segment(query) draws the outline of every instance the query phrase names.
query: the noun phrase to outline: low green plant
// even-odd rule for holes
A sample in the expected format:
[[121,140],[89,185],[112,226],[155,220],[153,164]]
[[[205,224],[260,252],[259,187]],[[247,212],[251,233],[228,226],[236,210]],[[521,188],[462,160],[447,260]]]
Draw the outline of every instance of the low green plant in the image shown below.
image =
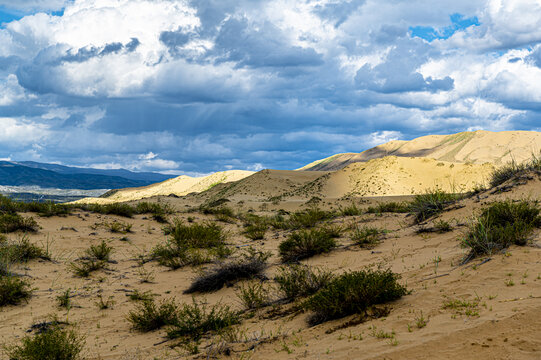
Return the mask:
[[66,290],[56,297],[57,303],[59,307],[68,309],[68,311],[71,307],[71,289],[68,289]]
[[209,223],[184,225],[181,221],[177,220],[172,224],[164,227],[164,233],[169,236],[165,243],[157,245],[152,251],[152,258],[156,260],[162,265],[175,269],[188,265],[198,265],[227,257],[231,254],[231,250],[227,247],[225,243],[227,236],[221,227],[213,223]]
[[363,210],[356,205],[356,204],[352,202],[351,204],[343,208],[340,208],[340,214],[343,216],[356,216],[361,215],[363,214]]
[[23,300],[27,300],[32,295],[32,290],[28,281],[15,276],[16,275],[8,275],[6,276],[0,276],[0,307],[8,305],[15,305],[19,304]]
[[408,213],[410,210],[410,205],[406,202],[386,202],[382,203],[379,203],[375,206],[369,206],[366,211],[368,213],[378,214],[385,213]]
[[255,224],[251,224],[245,227],[243,234],[248,238],[252,240],[257,240],[264,239],[265,234],[267,230],[267,225],[264,223],[259,223]]
[[114,298],[113,296],[110,296],[106,299],[105,300],[102,294],[98,294],[98,299],[95,303],[99,310],[102,310],[111,309],[115,303]]
[[449,222],[448,222],[441,219],[439,220],[434,222],[434,228],[437,232],[442,233],[452,231],[452,227]]
[[320,254],[329,252],[337,246],[337,242],[331,235],[329,232],[321,229],[311,229],[309,230],[302,230],[292,233],[289,238],[281,242],[279,246],[279,252],[283,261],[286,262],[294,262]]
[[127,320],[131,323],[134,329],[143,332],[147,332],[158,329],[162,327],[176,323],[178,319],[179,306],[174,299],[164,300],[159,304],[157,305],[153,298],[148,299],[144,299],[139,303],[137,304],[135,309],[130,311],[127,316]]
[[462,239],[462,246],[471,250],[465,261],[477,256],[484,255],[490,255],[496,251],[500,251],[512,245],[526,245],[530,236],[535,228],[541,226],[541,221],[540,210],[537,203],[525,201],[513,202],[509,200],[495,202],[481,212],[481,213],[468,227],[468,231]]
[[217,264],[211,268],[204,271],[197,276],[189,287],[184,293],[207,292],[217,291],[227,284],[233,284],[240,280],[260,277],[267,266],[267,261],[271,254],[269,253],[258,251],[250,247],[235,259]]
[[109,245],[104,241],[106,240],[102,240],[102,242],[98,245],[92,245],[87,249],[85,251],[86,257],[100,261],[108,262],[110,261],[110,257],[113,251],[113,247]]
[[38,332],[32,336],[27,336],[22,339],[20,345],[8,346],[6,349],[9,359],[18,360],[74,360],[81,359],[80,355],[85,343],[84,337],[79,335],[73,330],[64,329],[59,326],[52,326],[44,331]]
[[184,304],[178,310],[176,319],[172,325],[168,329],[167,334],[169,338],[184,338],[190,341],[198,341],[205,334],[224,330],[236,324],[240,323],[240,316],[238,312],[234,311],[227,305],[217,304],[210,307],[210,309],[205,305],[199,304],[194,299],[192,304]]
[[153,299],[154,298],[154,294],[149,290],[149,291],[142,292],[136,289],[132,292],[129,295],[130,300],[135,301],[148,301]]
[[409,205],[410,212],[414,217],[415,223],[419,223],[443,212],[445,208],[459,200],[459,196],[455,194],[447,193],[438,188],[437,188],[426,191],[426,193],[415,196],[414,200]]
[[295,299],[312,295],[327,285],[334,277],[331,271],[323,270],[318,268],[314,268],[302,265],[291,265],[287,266],[282,266],[275,278],[278,285],[278,289],[288,301],[295,300]]
[[113,222],[105,224],[106,228],[108,228],[110,232],[115,233],[126,234],[131,232],[132,224],[122,222],[118,221],[113,221]]
[[51,260],[49,256],[44,249],[30,242],[29,238],[26,234],[21,236],[15,241],[6,241],[0,244],[0,258],[1,258],[10,263],[14,263],[27,262],[31,260],[39,258],[47,260]]
[[37,232],[38,228],[37,222],[31,217],[24,217],[18,214],[14,213],[5,213],[0,215],[0,233],[9,233],[18,231],[27,232]]
[[383,230],[375,227],[369,226],[364,226],[360,227],[356,226],[352,232],[351,239],[353,243],[361,247],[366,248],[372,248],[380,242],[382,234],[386,232]]
[[315,313],[309,320],[313,324],[354,314],[365,314],[367,310],[374,305],[383,304],[400,298],[408,293],[407,289],[398,283],[399,276],[389,270],[364,270],[360,271],[348,272],[333,279],[324,287],[304,302],[302,307]]
[[531,159],[521,163],[520,164],[513,160],[505,165],[495,169],[491,175],[489,182],[490,187],[496,187],[513,178],[519,175],[530,171],[534,171],[538,172],[541,171],[541,158],[533,154]]
[[84,259],[77,263],[75,262],[70,263],[69,267],[76,276],[85,278],[90,276],[92,272],[105,268],[106,262],[92,258],[87,258],[89,259]]
[[268,303],[268,289],[266,289],[263,282],[259,281],[255,281],[244,285],[244,284],[240,286],[237,295],[241,301],[245,308],[251,310],[260,308],[264,306]]

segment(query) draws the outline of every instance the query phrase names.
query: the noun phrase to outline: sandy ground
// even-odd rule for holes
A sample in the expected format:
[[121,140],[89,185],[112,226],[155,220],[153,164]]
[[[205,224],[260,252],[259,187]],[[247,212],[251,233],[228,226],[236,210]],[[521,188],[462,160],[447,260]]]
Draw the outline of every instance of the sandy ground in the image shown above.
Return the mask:
[[[486,193],[462,202],[463,207],[445,212],[438,218],[453,224],[453,232],[417,234],[410,217],[403,214],[371,214],[333,219],[333,223],[347,225],[352,223],[372,225],[389,230],[382,242],[372,250],[353,247],[347,231],[339,240],[341,247],[327,255],[318,256],[302,262],[340,272],[380,265],[402,275],[401,281],[413,292],[390,305],[392,309],[388,316],[337,329],[355,317],[350,317],[310,327],[306,321],[309,314],[290,312],[288,304],[280,309],[265,308],[235,327],[237,334],[243,334],[242,341],[231,345],[233,350],[229,358],[258,359],[541,359],[541,252],[539,231],[532,240],[533,246],[512,247],[504,254],[493,255],[487,263],[480,259],[463,266],[458,265],[466,253],[459,241],[471,216],[487,203],[500,199],[541,199],[541,180],[535,179],[504,193],[493,195]],[[29,303],[1,308],[0,344],[15,344],[32,325],[56,315],[60,320],[69,320],[86,338],[84,356],[88,359],[175,359],[189,357],[181,348],[171,348],[163,330],[143,334],[132,330],[125,316],[136,304],[126,296],[133,290],[152,291],[161,299],[173,297],[182,302],[191,302],[191,296],[183,294],[198,270],[188,267],[172,271],[153,262],[140,266],[136,260],[137,256],[165,240],[160,224],[144,216],[137,216],[132,219],[81,212],[65,217],[41,218],[34,215],[42,229],[36,234],[30,235],[31,242],[49,247],[54,261],[32,261],[14,269],[30,279],[35,290]],[[87,279],[76,278],[69,270],[69,265],[85,248],[105,240],[116,249],[107,270],[97,272]],[[220,223],[229,233],[230,247],[250,245],[273,252],[267,274],[271,280],[279,265],[277,246],[290,232],[270,229],[262,241],[251,241],[242,235],[241,221],[234,223]],[[227,205],[242,211],[270,214],[279,209],[293,210],[306,207],[306,201],[293,198],[273,202],[245,199],[231,202]],[[151,200],[169,203],[181,212],[171,216],[186,220],[192,216],[195,222],[218,221],[212,216],[185,212],[198,198],[159,197]],[[237,284],[210,294],[196,295],[196,299],[213,304],[220,302],[241,310],[242,306],[236,294],[239,288]],[[320,203],[321,208],[336,209],[353,201],[362,207],[399,198],[377,198],[323,199]],[[443,309],[443,302],[449,299],[461,299],[479,303],[474,309],[479,315],[467,316],[451,309]],[[115,220],[132,224],[133,232],[126,235],[110,233],[103,224]],[[55,298],[68,288],[73,291],[73,308],[68,312],[57,307]],[[215,356],[218,338],[205,338],[196,359]],[[113,309],[99,310],[96,303],[101,298],[114,300]],[[381,331],[394,334],[393,339],[381,339],[376,335]],[[415,325],[421,315],[429,322],[422,329]],[[10,240],[22,235],[9,234]]]

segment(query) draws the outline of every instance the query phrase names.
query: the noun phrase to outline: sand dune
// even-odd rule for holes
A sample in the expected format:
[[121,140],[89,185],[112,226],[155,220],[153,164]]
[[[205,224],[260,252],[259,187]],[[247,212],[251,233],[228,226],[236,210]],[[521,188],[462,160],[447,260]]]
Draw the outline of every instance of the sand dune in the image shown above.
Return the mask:
[[475,164],[492,163],[497,165],[506,163],[512,160],[519,162],[529,159],[533,154],[537,154],[541,149],[541,132],[529,131],[507,131],[501,132],[476,131],[472,132],[465,132],[449,135],[432,135],[420,137],[409,141],[391,141],[359,153],[351,153],[337,154],[330,157],[313,162],[297,170],[333,171],[343,168],[349,164],[356,162],[362,162],[391,155],[402,157],[425,157],[443,161],[477,163]]
[[389,156],[379,159],[374,159],[367,162],[349,164],[345,168],[325,175],[299,189],[294,193],[309,196],[319,196],[325,198],[334,198],[346,196],[392,196],[418,194],[425,192],[429,188],[437,187],[448,192],[463,192],[471,190],[478,185],[486,185],[490,175],[494,168],[492,164],[470,164],[448,162],[425,158],[410,158]]
[[122,189],[110,192],[103,197],[97,198],[88,198],[82,199],[76,202],[83,203],[96,203],[103,204],[115,202],[121,202],[137,200],[162,195],[166,196],[169,195],[183,196],[192,193],[198,193],[210,189],[219,184],[227,183],[239,180],[253,174],[251,171],[233,170],[229,171],[219,172],[203,177],[190,177],[184,175],[158,183],[143,187]]

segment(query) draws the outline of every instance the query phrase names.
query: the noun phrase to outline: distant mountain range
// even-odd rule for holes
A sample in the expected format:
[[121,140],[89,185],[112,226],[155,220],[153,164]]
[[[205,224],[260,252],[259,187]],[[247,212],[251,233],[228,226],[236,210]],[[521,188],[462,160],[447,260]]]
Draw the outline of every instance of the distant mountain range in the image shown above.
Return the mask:
[[26,161],[22,162],[6,161],[0,161],[0,185],[9,186],[38,186],[42,188],[71,189],[89,190],[96,189],[116,189],[120,188],[145,186],[154,183],[166,180],[176,176],[172,176],[157,173],[145,172],[138,173],[122,169],[106,170],[74,167]]

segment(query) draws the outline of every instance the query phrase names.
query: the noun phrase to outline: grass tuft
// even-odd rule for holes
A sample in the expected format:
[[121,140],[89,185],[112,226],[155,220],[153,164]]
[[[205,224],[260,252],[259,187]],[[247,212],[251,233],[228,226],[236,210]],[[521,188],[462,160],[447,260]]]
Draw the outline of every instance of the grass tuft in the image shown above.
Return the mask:
[[329,252],[337,246],[336,240],[331,236],[332,234],[324,229],[313,229],[309,230],[302,230],[292,233],[289,238],[281,242],[279,246],[279,252],[284,262],[294,262],[320,254]]
[[27,232],[37,232],[38,228],[37,222],[31,217],[24,217],[16,213],[5,213],[0,215],[0,233],[9,233],[18,231]]
[[447,193],[440,189],[436,188],[435,189],[429,190],[424,194],[416,195],[414,199],[410,204],[410,212],[414,217],[415,222],[417,224],[443,212],[446,207],[454,203],[459,199],[459,195]]
[[374,305],[383,304],[398,299],[408,293],[407,289],[397,282],[399,275],[393,273],[389,270],[382,271],[364,270],[363,271],[349,272],[337,277],[307,300],[304,302],[303,307],[314,312],[310,320],[312,324],[320,323],[325,321],[342,317],[353,314],[365,314],[368,309]]
[[19,304],[22,300],[26,300],[31,297],[32,290],[28,281],[22,279],[18,277],[11,275],[5,276],[0,276],[0,307],[8,305],[15,305]]
[[263,272],[267,266],[267,261],[270,256],[269,253],[259,251],[249,248],[236,259],[226,262],[216,264],[215,266],[202,272],[192,283],[188,289],[183,292],[189,294],[197,292],[208,292],[217,291],[227,284],[232,284],[240,280],[261,277]]
[[131,323],[134,329],[143,332],[147,332],[155,330],[167,325],[171,325],[177,322],[179,307],[173,299],[162,301],[158,306],[152,298],[142,300],[139,304],[137,304],[135,309],[130,311],[127,316],[127,320]]
[[306,297],[312,295],[327,285],[334,277],[332,272],[301,265],[292,265],[281,267],[279,274],[274,278],[277,283],[280,291],[284,296],[286,300],[292,301],[300,297]]
[[484,209],[474,222],[469,225],[468,231],[462,240],[463,247],[470,249],[470,253],[465,260],[466,261],[477,256],[486,255],[505,249],[511,245],[526,245],[529,238],[535,228],[541,226],[541,221],[540,210],[537,204],[526,201],[513,202],[509,200],[492,203],[488,208]]
[[83,348],[85,342],[84,337],[78,335],[75,331],[64,329],[57,325],[49,328],[42,332],[38,332],[33,336],[26,336],[21,341],[21,345],[8,347],[6,349],[9,359],[20,360],[76,360],[81,358],[80,354]]
[[355,244],[363,248],[371,248],[375,246],[379,243],[381,239],[381,235],[385,233],[385,230],[374,227],[366,226],[358,227],[356,226],[353,231],[351,238],[354,243]]

